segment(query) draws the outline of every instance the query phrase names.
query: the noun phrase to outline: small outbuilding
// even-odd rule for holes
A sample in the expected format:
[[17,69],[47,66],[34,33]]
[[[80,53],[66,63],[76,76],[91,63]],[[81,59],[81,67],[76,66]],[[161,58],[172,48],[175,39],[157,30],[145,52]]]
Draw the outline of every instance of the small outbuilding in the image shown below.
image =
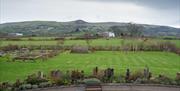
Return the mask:
[[111,32],[100,32],[96,34],[99,36],[104,37],[108,38],[106,37],[115,37],[115,33]]

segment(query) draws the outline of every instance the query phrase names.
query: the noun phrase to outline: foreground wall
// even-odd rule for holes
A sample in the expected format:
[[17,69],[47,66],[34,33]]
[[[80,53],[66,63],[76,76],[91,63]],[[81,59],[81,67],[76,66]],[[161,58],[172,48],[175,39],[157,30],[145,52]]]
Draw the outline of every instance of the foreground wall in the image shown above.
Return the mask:
[[[137,85],[133,84],[102,84],[102,90],[105,91],[180,91],[180,86],[173,86],[157,85],[139,85],[135,84]],[[57,87],[45,88],[30,90],[28,91],[85,91],[85,85],[80,85],[76,86],[63,86]]]

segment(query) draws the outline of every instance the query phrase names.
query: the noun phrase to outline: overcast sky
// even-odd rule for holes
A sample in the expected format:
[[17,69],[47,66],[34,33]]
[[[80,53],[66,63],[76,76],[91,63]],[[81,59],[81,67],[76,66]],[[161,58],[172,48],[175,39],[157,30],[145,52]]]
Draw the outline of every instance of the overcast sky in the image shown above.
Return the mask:
[[180,27],[180,0],[0,0],[0,23],[12,22],[27,21],[41,20],[46,21],[70,21],[80,19],[90,22],[126,22],[143,23],[147,24],[166,25],[176,27]]

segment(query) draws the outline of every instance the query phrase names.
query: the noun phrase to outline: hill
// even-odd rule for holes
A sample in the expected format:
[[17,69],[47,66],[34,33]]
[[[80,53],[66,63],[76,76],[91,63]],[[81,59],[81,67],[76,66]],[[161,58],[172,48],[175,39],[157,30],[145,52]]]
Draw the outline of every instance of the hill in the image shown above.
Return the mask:
[[[124,29],[127,27],[128,23],[110,22],[104,22],[92,23],[81,20],[77,20],[75,21],[64,22],[46,21],[33,21],[17,22],[0,24],[0,34],[15,33],[22,33],[26,36],[30,35],[41,36],[56,36],[66,34],[81,34],[87,32],[95,33],[103,31],[113,31],[111,28],[115,26],[121,29],[119,31]],[[167,26],[152,25],[142,24],[136,24],[144,27],[142,31],[144,36],[171,36],[180,37],[180,29]]]

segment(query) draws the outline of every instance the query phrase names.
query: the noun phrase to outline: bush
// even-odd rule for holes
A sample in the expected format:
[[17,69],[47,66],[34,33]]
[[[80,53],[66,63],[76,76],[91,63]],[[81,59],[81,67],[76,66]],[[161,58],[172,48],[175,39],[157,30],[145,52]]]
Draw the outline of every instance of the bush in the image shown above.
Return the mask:
[[172,79],[168,77],[163,75],[158,75],[160,76],[150,80],[151,83],[161,84],[170,85],[174,85],[175,84],[173,79]]
[[7,41],[21,41],[23,39],[19,38],[6,38]]
[[10,45],[12,44],[5,46],[1,48],[1,50],[5,51],[9,51],[18,50],[21,48],[17,45]]
[[0,91],[9,91],[11,90],[7,90],[11,87],[13,86],[11,84],[7,82],[2,82],[4,83],[0,83]]
[[143,79],[142,78],[144,77],[143,72],[139,70],[139,71],[134,72],[132,75],[131,74],[129,80],[134,81],[135,81],[139,78]]
[[71,75],[71,83],[75,84],[78,83],[78,80],[83,80],[84,78],[84,71],[83,70],[81,71],[76,70],[72,70]]
[[19,88],[18,87],[23,84],[18,78],[14,84],[13,83],[13,87]]
[[180,72],[178,72],[175,80],[178,86],[179,84],[180,86]]
[[71,50],[71,53],[88,53],[89,52],[88,47],[84,46],[73,46]]
[[175,80],[177,86],[178,84],[180,87],[180,80],[178,79]]
[[125,77],[126,76],[121,75],[120,76],[115,78],[116,82],[119,83],[125,83],[126,82]]
[[29,84],[35,85],[33,84],[39,84],[43,82],[47,82],[48,80],[44,78],[40,78],[38,77],[34,74],[29,76],[28,77],[25,81]]
[[64,85],[64,80],[62,79],[57,79],[55,83],[55,84],[61,86],[59,85]]

